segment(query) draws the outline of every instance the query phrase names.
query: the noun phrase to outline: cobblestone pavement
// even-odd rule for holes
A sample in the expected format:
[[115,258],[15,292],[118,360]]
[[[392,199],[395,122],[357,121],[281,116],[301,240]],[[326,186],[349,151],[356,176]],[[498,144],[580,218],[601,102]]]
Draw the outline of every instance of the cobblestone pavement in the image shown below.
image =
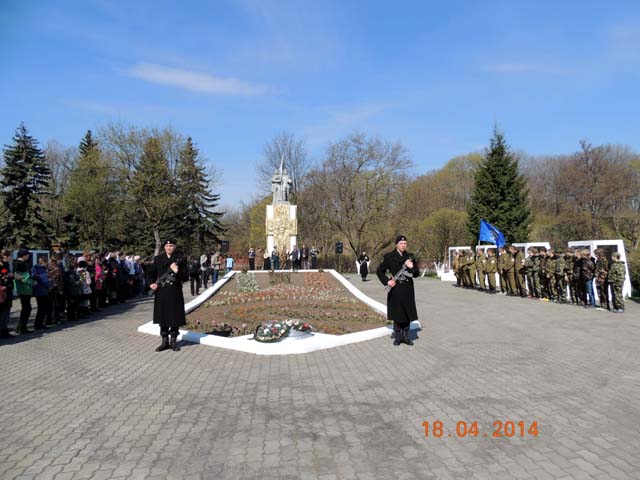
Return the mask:
[[[0,479],[109,479],[113,478],[292,479],[640,479],[640,306],[629,302],[623,315],[462,290],[432,279],[419,279],[416,286],[422,330],[413,347],[394,347],[389,337],[293,357],[262,357],[200,345],[183,345],[181,352],[154,352],[159,337],[136,333],[137,326],[151,318],[151,301],[112,307],[109,316],[0,343]],[[491,437],[495,420],[538,423],[539,436]],[[384,301],[384,290],[377,280],[362,283],[354,276],[351,281],[376,299]],[[479,422],[479,437],[456,437],[456,421]],[[444,436],[425,438],[424,421],[443,421]]]

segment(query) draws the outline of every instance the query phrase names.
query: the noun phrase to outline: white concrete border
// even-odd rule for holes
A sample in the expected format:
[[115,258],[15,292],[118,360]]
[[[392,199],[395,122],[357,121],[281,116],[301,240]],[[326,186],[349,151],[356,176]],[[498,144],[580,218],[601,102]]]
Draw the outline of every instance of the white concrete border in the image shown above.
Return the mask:
[[[373,329],[342,335],[335,335],[316,333],[305,335],[288,337],[279,342],[271,344],[258,342],[253,339],[253,335],[229,338],[193,332],[186,330],[180,330],[180,339],[188,342],[195,343],[260,355],[283,355],[307,353],[387,336],[393,331],[390,325]],[[333,269],[324,270],[331,274],[352,294],[361,301],[382,313],[386,315],[386,306],[374,300],[367,296]],[[237,272],[233,271],[227,274],[215,284],[185,306],[185,311],[190,312],[210,297],[226,283]],[[158,325],[149,322],[138,327],[138,332],[151,334],[159,336],[160,332]],[[410,324],[411,329],[421,329],[420,321],[415,321]],[[298,272],[316,272],[319,270],[301,270]],[[259,270],[253,273],[267,273]]]

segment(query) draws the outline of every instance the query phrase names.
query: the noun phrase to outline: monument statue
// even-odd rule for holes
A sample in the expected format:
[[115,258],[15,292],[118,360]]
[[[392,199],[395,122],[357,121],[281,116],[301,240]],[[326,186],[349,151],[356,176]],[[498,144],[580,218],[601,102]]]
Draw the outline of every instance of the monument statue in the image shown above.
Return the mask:
[[297,206],[290,203],[290,192],[293,182],[284,165],[284,157],[281,157],[280,165],[271,179],[272,195],[272,203],[266,207],[266,222],[267,252],[270,254],[274,247],[290,251],[296,245],[297,231]]
[[292,179],[284,166],[284,158],[282,155],[280,166],[275,172],[271,180],[272,186],[272,193],[273,197],[272,204],[287,203],[289,202],[289,196],[292,184]]

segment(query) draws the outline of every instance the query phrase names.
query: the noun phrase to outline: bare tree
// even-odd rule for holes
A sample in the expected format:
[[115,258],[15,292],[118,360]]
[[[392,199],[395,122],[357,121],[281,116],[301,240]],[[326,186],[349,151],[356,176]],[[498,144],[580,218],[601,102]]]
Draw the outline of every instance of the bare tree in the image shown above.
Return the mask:
[[127,180],[131,180],[146,145],[149,139],[154,138],[159,141],[162,151],[168,162],[170,172],[174,173],[178,164],[180,156],[180,150],[184,144],[186,138],[169,126],[161,129],[155,128],[142,128],[121,123],[111,123],[98,130],[98,136],[102,150],[111,157],[113,162],[122,169]]
[[352,252],[356,254],[365,248],[375,256],[392,242],[394,232],[392,213],[403,184],[403,174],[411,164],[405,148],[399,142],[393,143],[376,138],[367,138],[363,133],[354,133],[345,139],[329,146],[326,158],[321,167],[311,175],[309,189],[312,194],[314,207],[320,212],[323,223],[341,239],[345,239]]
[[63,234],[64,226],[63,218],[66,213],[64,206],[64,197],[67,191],[71,177],[70,172],[74,169],[78,154],[77,148],[66,147],[54,140],[49,140],[45,148],[45,157],[51,171],[50,195],[43,200],[48,221],[53,229],[54,238],[60,240]]

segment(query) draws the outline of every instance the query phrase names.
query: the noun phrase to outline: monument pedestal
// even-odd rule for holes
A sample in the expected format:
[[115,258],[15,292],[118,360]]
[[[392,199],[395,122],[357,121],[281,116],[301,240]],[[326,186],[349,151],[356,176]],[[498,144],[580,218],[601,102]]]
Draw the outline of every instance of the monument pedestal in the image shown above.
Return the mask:
[[267,244],[267,252],[272,252],[275,245],[279,250],[284,248],[288,251],[291,251],[294,245],[297,245],[297,205],[291,205],[288,201],[275,204],[266,205],[266,222]]

